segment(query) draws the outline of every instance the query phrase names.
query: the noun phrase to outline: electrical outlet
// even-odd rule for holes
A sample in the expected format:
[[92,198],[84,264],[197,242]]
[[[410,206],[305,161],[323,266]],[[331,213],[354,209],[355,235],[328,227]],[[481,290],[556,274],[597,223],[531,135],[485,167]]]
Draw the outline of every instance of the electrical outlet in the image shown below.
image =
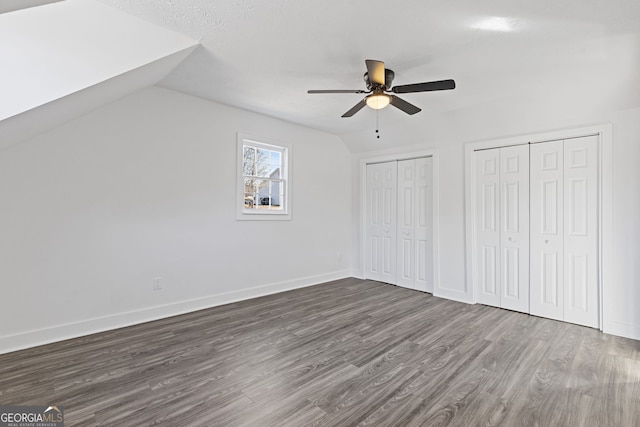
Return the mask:
[[153,290],[157,291],[162,289],[162,279],[161,277],[157,277],[153,279]]

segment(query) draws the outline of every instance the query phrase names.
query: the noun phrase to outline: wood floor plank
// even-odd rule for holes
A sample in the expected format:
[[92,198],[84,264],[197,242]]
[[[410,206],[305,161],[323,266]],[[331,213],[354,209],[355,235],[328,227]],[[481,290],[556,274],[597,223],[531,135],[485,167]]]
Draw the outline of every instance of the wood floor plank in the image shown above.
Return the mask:
[[64,405],[67,426],[145,426],[150,425],[231,426],[507,426],[640,426],[640,342],[602,334],[597,330],[480,305],[469,305],[386,284],[351,278],[245,301],[21,351],[0,355],[0,405]]

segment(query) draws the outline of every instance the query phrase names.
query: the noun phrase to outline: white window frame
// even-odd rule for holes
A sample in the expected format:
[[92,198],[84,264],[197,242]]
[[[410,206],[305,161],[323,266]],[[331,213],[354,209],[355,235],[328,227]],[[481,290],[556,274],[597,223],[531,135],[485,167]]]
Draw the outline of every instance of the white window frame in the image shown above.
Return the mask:
[[[237,140],[236,178],[237,184],[236,192],[237,196],[236,205],[236,220],[291,220],[292,216],[291,201],[291,159],[292,149],[291,145],[286,143],[273,141],[262,137],[255,137],[242,133],[237,133]],[[283,201],[281,201],[282,209],[275,210],[247,209],[245,207],[244,181],[243,166],[244,158],[243,153],[245,145],[282,152],[281,178],[283,187]]]

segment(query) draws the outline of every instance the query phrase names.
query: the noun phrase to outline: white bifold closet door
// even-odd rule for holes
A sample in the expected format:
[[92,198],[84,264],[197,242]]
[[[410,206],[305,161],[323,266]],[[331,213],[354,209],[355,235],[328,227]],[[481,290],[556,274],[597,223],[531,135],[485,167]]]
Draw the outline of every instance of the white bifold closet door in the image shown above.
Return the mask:
[[529,312],[529,149],[527,145],[516,146],[484,150],[476,153],[477,186],[476,190],[477,198],[476,214],[477,234],[477,283],[479,283],[477,299],[479,303],[525,312]]
[[432,157],[398,161],[398,205],[397,216],[398,220],[397,247],[397,285],[433,293],[432,273],[433,264],[432,225]]
[[531,314],[597,328],[599,322],[598,275],[598,136],[590,136],[531,145],[531,204],[536,207],[531,213]]
[[433,292],[433,218],[432,157],[370,164],[366,168],[366,244],[365,269],[367,278],[427,292]]
[[378,281],[395,284],[396,273],[397,223],[397,161],[366,165],[366,171],[366,251],[366,277]]

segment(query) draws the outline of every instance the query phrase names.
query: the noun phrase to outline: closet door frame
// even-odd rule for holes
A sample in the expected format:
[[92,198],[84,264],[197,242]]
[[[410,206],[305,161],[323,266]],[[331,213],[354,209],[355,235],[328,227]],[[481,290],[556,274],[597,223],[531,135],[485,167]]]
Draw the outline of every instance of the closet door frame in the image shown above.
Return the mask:
[[360,175],[359,184],[360,196],[358,199],[359,207],[355,210],[360,214],[359,262],[361,274],[353,274],[362,278],[366,278],[366,258],[367,242],[366,222],[367,190],[366,186],[367,178],[367,165],[370,164],[407,160],[425,157],[432,157],[432,208],[433,212],[432,219],[432,237],[433,241],[432,260],[433,267],[432,272],[433,295],[447,297],[439,293],[440,284],[439,275],[439,175],[438,158],[439,154],[437,149],[431,149],[429,150],[417,151],[404,153],[384,155],[364,158],[360,160]]
[[613,234],[613,211],[612,206],[613,184],[613,128],[611,124],[601,125],[569,129],[517,136],[508,138],[469,143],[465,144],[465,215],[466,237],[466,289],[472,302],[477,303],[476,295],[477,260],[476,246],[477,247],[475,226],[476,220],[474,205],[476,198],[475,180],[476,172],[476,161],[475,152],[479,150],[574,138],[579,137],[597,135],[599,142],[598,164],[600,173],[598,185],[599,200],[598,207],[599,224],[598,228],[599,242],[598,248],[599,260],[598,264],[599,302],[599,323],[598,328],[605,333],[615,328],[614,324],[606,322],[613,309],[610,304],[613,300],[612,244]]

